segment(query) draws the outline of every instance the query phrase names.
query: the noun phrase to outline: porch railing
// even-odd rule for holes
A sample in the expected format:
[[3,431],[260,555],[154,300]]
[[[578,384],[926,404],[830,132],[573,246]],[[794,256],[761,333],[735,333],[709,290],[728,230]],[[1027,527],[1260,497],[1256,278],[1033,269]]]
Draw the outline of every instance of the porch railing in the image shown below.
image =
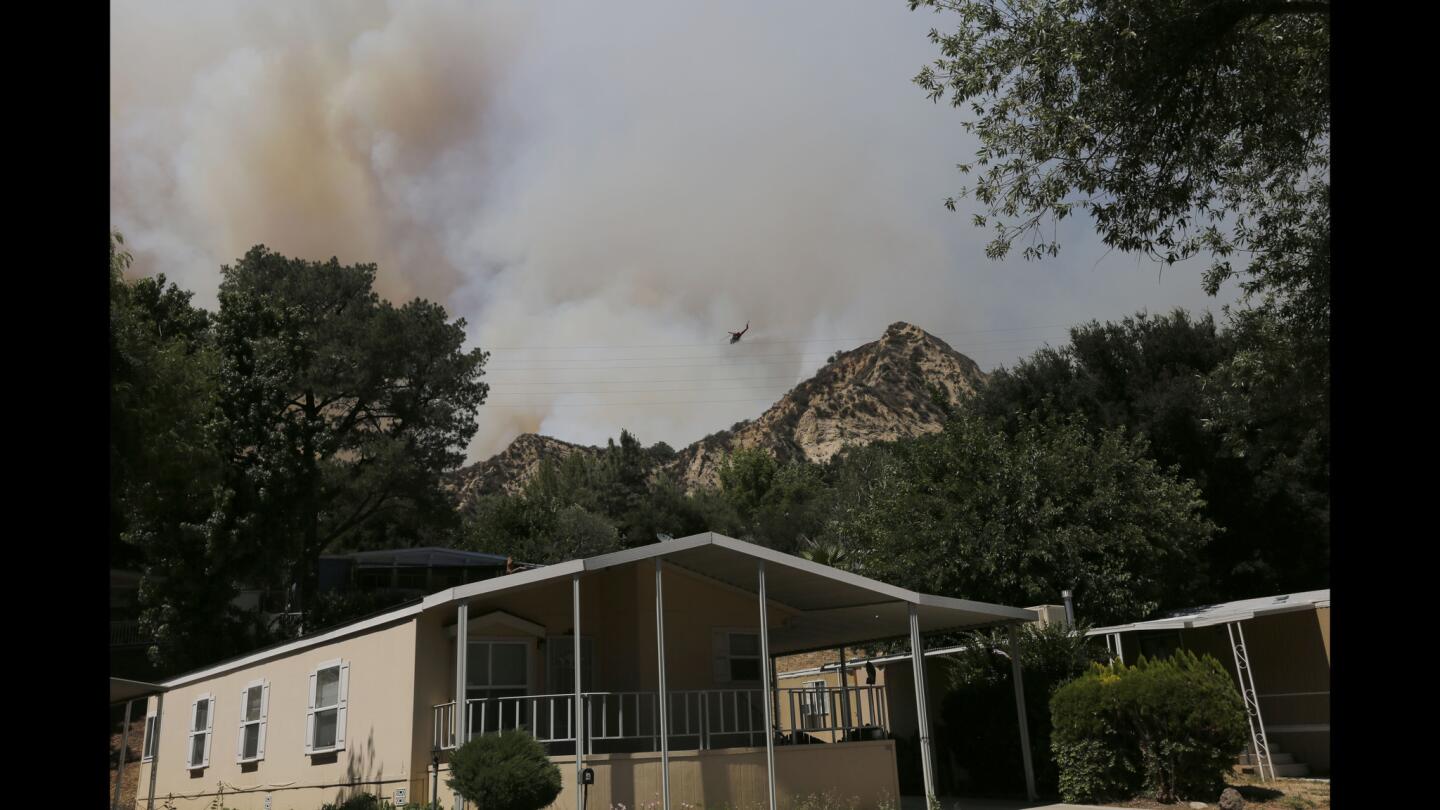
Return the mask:
[[[840,689],[836,687],[783,688],[774,690],[776,722],[766,722],[761,689],[674,690],[668,693],[669,739],[693,743],[697,749],[762,744],[768,727],[781,743],[834,742],[886,735],[890,724],[883,686],[867,685]],[[575,744],[574,694],[553,694],[474,699],[465,701],[467,737],[525,729],[543,743]],[[581,709],[585,719],[585,749],[592,754],[598,741],[603,748],[638,741],[659,749],[659,695],[655,691],[583,692]],[[455,702],[434,705],[434,745],[443,751],[456,747]]]
[[112,620],[110,624],[110,647],[142,646],[149,644],[151,640],[147,633],[142,632],[139,620],[122,620],[118,621]]

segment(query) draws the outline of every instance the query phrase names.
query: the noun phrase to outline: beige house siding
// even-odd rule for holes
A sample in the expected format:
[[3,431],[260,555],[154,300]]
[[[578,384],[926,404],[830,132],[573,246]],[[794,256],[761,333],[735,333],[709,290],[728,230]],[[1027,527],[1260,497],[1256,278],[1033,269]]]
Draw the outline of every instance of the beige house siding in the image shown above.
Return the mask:
[[[899,794],[894,741],[855,742],[842,746],[803,745],[775,747],[777,796],[784,806],[787,798],[826,794],[839,799],[830,805],[861,808],[898,807]],[[764,747],[670,752],[671,806],[727,807],[748,810],[769,806]],[[595,783],[590,789],[588,807],[604,809],[621,805],[638,810],[660,807],[661,759],[658,753],[594,755],[585,763],[595,771]],[[552,808],[575,808],[573,759],[553,758],[562,773],[563,787]]]
[[[368,792],[390,795],[394,787],[407,785],[413,769],[411,732],[414,710],[408,696],[414,693],[415,620],[405,620],[352,637],[299,651],[166,691],[160,723],[159,760],[155,786],[156,807],[173,795],[175,808],[204,808],[223,790],[225,807],[237,810],[259,810],[269,789],[273,810],[310,810],[348,794],[343,785],[359,781]],[[335,754],[305,756],[304,747],[310,673],[321,663],[339,658],[349,662],[346,747]],[[251,681],[263,678],[270,682],[265,758],[260,763],[236,763],[241,694]],[[207,692],[215,697],[213,731],[209,767],[192,771],[185,766],[192,700]],[[150,763],[141,763],[139,804],[149,795]]]

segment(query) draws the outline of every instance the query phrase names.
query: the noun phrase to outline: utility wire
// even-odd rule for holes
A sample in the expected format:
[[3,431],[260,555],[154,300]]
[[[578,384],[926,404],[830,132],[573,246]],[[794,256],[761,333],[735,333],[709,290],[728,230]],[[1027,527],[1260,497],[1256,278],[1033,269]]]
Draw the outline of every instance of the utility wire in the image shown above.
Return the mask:
[[[713,346],[723,342],[723,337],[711,343],[680,344],[672,343],[584,345],[567,344],[563,345],[533,346],[487,347],[481,346],[487,351],[538,351],[562,349],[659,348],[680,348]],[[778,344],[853,342],[873,342],[880,339],[874,336],[858,337],[766,340],[762,339],[745,340],[748,345]],[[975,330],[956,330],[940,332],[926,330],[928,334],[936,336],[949,335],[979,334],[1047,329],[1068,328],[1074,324],[1043,325],[999,328]]]

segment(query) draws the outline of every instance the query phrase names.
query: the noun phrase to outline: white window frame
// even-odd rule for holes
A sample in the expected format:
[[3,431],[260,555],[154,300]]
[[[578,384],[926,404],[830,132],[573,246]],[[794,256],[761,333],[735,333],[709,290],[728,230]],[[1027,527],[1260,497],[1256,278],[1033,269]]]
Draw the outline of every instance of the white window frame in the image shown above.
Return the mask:
[[[270,687],[267,679],[257,679],[248,683],[241,693],[240,712],[236,753],[236,763],[260,762],[265,758],[265,747],[268,722],[268,703]],[[248,726],[258,726],[256,756],[248,758],[244,757],[246,731]],[[250,692],[257,687],[260,691],[259,717],[254,720],[247,719]]]
[[829,728],[829,685],[824,679],[803,682],[800,686],[799,703],[801,718],[801,728],[808,730]]
[[155,707],[157,702],[150,699],[147,703],[147,713],[145,719],[142,743],[142,755],[141,762],[149,762],[154,759],[155,751],[158,746],[158,713]]
[[[759,629],[752,627],[717,627],[712,629],[713,675],[716,683],[760,684],[762,680],[763,668],[767,665],[760,653],[759,636]],[[733,664],[734,660],[754,660],[758,663],[756,676],[752,679],[737,679],[733,677]],[[736,635],[748,635],[756,638],[756,650],[754,654],[736,655],[733,650],[732,639]]]
[[[497,701],[492,704],[495,708],[482,714],[477,711],[471,721],[479,727],[483,716],[485,726],[496,723],[498,728],[504,726],[505,720],[498,712],[502,711],[498,702],[501,698],[513,698],[517,695],[494,696],[495,692],[520,690],[520,696],[532,694],[534,688],[535,644],[533,639],[506,636],[502,637],[472,637],[467,639],[466,651],[477,645],[495,646],[510,645],[521,647],[524,655],[523,682],[496,684],[492,677],[495,657],[492,649],[487,658],[489,669],[484,675],[488,683],[476,683],[475,679],[478,674],[467,665],[466,670],[467,680],[465,694],[467,701],[481,698],[473,696],[477,692],[483,692],[485,700]],[[517,709],[507,706],[508,711],[519,712],[521,726],[527,726],[533,722],[529,701],[519,701]],[[510,724],[514,725],[513,715],[505,715],[512,718]]]
[[[343,659],[333,659],[317,665],[309,674],[309,682],[304,751],[306,755],[324,754],[344,750],[347,724],[348,700],[349,662]],[[316,706],[318,679],[319,672],[338,667],[338,680],[337,703],[333,705]],[[314,746],[316,725],[320,713],[332,710],[336,711],[335,744],[322,748]]]
[[[191,705],[191,710],[188,720],[188,726],[186,756],[187,768],[191,770],[205,769],[209,766],[214,734],[213,732],[215,709],[215,698],[210,692],[197,696]],[[195,744],[194,738],[198,735],[204,735],[203,755],[200,763],[193,762]],[[206,729],[200,730],[195,728],[199,707],[202,702],[206,703]]]

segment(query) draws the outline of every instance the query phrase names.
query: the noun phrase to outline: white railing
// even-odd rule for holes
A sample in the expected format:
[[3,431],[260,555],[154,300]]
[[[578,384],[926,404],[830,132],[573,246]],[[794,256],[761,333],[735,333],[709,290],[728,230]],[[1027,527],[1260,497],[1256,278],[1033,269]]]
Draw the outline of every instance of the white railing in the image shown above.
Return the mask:
[[791,733],[799,743],[805,735],[814,740],[838,742],[853,738],[864,739],[876,730],[883,734],[890,728],[885,688],[875,685],[851,686],[843,690],[838,687],[813,687],[785,688],[778,691],[791,719]]
[[[835,742],[884,735],[890,726],[883,687],[868,685],[841,690],[837,687],[785,688],[774,690],[776,722],[766,723],[761,689],[674,690],[668,693],[669,739],[693,743],[697,749],[762,744],[768,729],[772,729],[780,743],[827,741]],[[566,693],[466,700],[466,737],[524,729],[543,743],[575,743],[574,695]],[[651,751],[659,748],[659,696],[657,692],[626,691],[622,692],[587,692],[582,694],[586,752],[594,753],[595,742],[648,741]],[[456,747],[455,702],[434,705],[434,745],[444,751]]]

